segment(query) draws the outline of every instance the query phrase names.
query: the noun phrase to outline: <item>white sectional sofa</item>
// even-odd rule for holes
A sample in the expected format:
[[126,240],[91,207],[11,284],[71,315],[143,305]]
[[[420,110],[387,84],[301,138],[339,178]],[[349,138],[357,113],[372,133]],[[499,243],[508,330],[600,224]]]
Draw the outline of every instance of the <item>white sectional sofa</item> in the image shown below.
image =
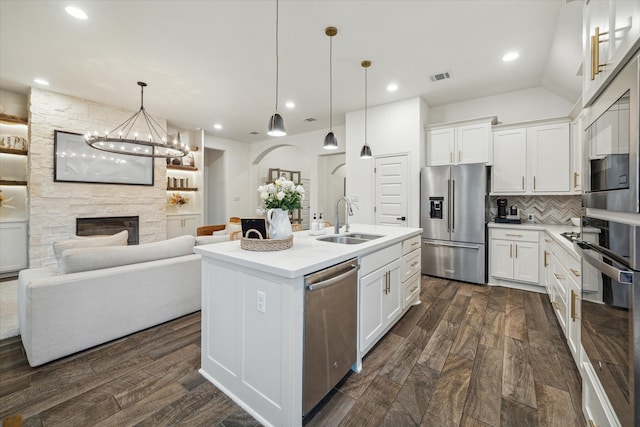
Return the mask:
[[59,268],[43,267],[24,270],[19,273],[18,310],[21,336],[30,366],[37,366],[56,359],[199,310],[201,306],[201,256],[193,253],[194,240],[193,236],[182,236],[160,242],[130,246],[69,247],[58,254]]

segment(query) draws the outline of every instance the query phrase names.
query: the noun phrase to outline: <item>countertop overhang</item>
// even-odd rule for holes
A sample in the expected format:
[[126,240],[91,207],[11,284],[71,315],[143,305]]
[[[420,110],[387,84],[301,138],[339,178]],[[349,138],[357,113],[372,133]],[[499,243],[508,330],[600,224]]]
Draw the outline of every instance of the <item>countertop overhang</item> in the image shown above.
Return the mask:
[[[331,266],[349,259],[365,255],[415,236],[421,235],[423,229],[359,224],[350,224],[350,233],[362,233],[382,235],[382,237],[359,244],[343,244],[319,241],[317,237],[335,235],[332,229],[327,229],[327,233],[322,236],[311,236],[308,231],[295,232],[292,248],[281,251],[260,252],[241,249],[239,240],[212,244],[194,247],[194,252],[208,258],[268,273],[287,278],[297,278]],[[349,234],[343,232],[339,235]]]

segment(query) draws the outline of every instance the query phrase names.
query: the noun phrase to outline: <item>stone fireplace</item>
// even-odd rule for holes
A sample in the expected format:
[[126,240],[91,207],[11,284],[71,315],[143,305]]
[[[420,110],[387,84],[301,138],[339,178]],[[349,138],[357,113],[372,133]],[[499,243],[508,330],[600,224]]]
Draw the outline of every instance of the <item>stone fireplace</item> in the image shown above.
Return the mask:
[[112,235],[124,230],[128,230],[128,245],[137,245],[139,242],[138,232],[139,224],[139,216],[127,216],[125,217],[106,217],[84,218],[76,218],[76,236],[83,236],[106,235]]

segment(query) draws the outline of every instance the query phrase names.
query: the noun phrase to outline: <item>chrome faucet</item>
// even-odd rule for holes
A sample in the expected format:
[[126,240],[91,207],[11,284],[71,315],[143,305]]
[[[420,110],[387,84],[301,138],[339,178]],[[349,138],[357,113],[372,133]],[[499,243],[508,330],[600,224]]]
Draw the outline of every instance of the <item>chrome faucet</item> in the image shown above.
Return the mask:
[[339,227],[340,229],[339,220],[339,205],[340,201],[345,200],[345,232],[349,232],[349,222],[348,217],[353,215],[352,202],[346,197],[342,197],[338,199],[336,204],[335,225],[335,234],[339,234]]

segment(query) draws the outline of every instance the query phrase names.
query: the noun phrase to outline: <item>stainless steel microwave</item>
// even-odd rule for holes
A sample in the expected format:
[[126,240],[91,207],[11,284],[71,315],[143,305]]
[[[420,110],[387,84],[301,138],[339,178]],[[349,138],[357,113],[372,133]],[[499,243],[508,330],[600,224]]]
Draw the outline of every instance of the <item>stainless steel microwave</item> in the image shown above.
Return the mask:
[[630,213],[640,213],[639,178],[639,98],[638,90],[639,86],[640,56],[634,56],[623,70],[614,79],[589,109],[585,115],[584,146],[583,207]]

